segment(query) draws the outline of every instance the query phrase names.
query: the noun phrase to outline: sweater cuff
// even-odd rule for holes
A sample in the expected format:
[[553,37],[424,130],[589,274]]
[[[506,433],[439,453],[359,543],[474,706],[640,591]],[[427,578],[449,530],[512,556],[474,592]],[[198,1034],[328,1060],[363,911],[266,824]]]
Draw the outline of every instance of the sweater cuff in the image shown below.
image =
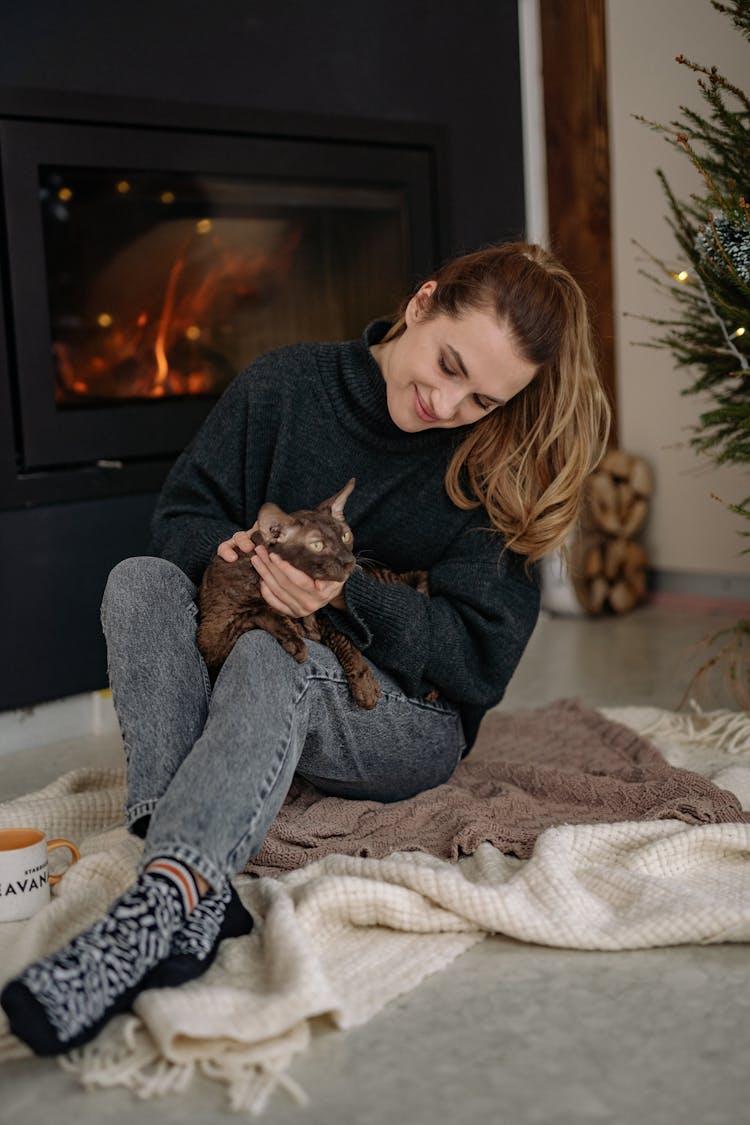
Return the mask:
[[387,668],[393,668],[401,665],[422,667],[425,658],[424,645],[424,623],[422,616],[426,599],[411,588],[401,583],[384,584],[363,571],[355,571],[344,586],[347,614],[328,608],[335,625],[351,639],[361,651],[370,650],[368,654],[375,663]]
[[344,587],[344,595],[346,603],[346,611],[339,610],[330,605],[326,606],[323,611],[329,618],[335,628],[349,638],[360,651],[365,651],[372,643],[373,635],[366,621],[358,611],[358,607],[361,603],[357,596],[357,581],[363,577],[361,571],[354,571],[347,581]]

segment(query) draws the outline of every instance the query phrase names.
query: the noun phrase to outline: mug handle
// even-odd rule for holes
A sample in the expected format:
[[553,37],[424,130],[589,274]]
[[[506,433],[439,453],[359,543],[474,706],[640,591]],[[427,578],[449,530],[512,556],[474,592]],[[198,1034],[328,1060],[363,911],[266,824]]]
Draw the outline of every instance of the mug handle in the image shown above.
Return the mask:
[[[49,852],[58,847],[65,847],[71,852],[72,858],[72,863],[77,862],[80,858],[80,854],[76,846],[70,842],[64,839],[55,839],[47,842],[47,848]],[[49,880],[50,885],[54,885],[58,883],[65,873],[64,871],[62,874],[50,875]]]

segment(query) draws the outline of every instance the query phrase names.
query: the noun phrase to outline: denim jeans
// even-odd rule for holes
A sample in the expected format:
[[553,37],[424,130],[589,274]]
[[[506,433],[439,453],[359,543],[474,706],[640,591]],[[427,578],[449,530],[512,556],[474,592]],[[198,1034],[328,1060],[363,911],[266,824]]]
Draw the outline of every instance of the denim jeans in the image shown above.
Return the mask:
[[298,665],[268,632],[256,629],[240,637],[212,687],[196,642],[197,621],[196,588],[178,567],[160,558],[138,557],[119,563],[110,574],[102,605],[102,621],[107,642],[109,674],[127,761],[126,824],[136,831],[147,822],[143,866],[158,855],[169,855],[190,865],[218,890],[256,854],[290,787],[295,771],[327,794],[389,802],[406,798],[447,781],[461,758],[465,742],[457,708],[446,702],[407,697],[392,678],[371,665],[384,694],[371,712],[354,704],[341,666],[327,647],[310,641],[307,662]]

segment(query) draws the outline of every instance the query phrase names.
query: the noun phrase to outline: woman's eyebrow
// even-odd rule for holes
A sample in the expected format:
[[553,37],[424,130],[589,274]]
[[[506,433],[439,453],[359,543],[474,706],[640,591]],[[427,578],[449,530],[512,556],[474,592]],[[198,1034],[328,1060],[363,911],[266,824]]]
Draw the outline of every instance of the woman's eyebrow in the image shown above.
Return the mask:
[[[469,377],[468,372],[463,361],[461,354],[450,344],[446,344],[446,348],[450,353],[454,361],[465,377]],[[486,399],[498,405],[505,405],[505,401],[497,398],[491,395],[482,393],[481,397]]]

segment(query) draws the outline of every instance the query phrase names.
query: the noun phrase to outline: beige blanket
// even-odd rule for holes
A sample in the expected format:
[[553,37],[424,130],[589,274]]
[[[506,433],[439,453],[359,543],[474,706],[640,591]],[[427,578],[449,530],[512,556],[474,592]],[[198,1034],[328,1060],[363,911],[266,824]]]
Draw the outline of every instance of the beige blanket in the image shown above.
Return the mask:
[[[239,877],[236,886],[258,923],[252,936],[223,943],[217,962],[204,978],[182,988],[141,994],[132,1016],[120,1016],[88,1047],[60,1060],[90,1088],[125,1084],[144,1096],[185,1088],[196,1068],[228,1085],[231,1106],[258,1113],[278,1084],[303,1098],[288,1070],[293,1057],[309,1043],[311,1023],[318,1016],[343,1029],[363,1023],[394,997],[411,989],[489,933],[502,933],[520,940],[579,949],[631,949],[675,944],[750,940],[750,825],[742,822],[691,823],[672,818],[595,824],[571,823],[541,831],[529,860],[518,859],[485,842],[456,864],[420,851],[398,852],[383,859],[332,854],[276,878]],[[92,922],[133,878],[140,845],[121,827],[122,772],[78,769],[39,792],[0,806],[0,825],[35,824],[53,835],[69,835],[82,843],[82,861],[62,880],[52,904],[32,920],[0,926],[0,978],[6,979]],[[631,709],[608,714],[655,739],[669,761],[713,778],[750,808],[750,718],[730,711],[691,717]],[[0,1020],[0,1060],[27,1053]],[[538,711],[516,715],[513,724],[535,723]]]

